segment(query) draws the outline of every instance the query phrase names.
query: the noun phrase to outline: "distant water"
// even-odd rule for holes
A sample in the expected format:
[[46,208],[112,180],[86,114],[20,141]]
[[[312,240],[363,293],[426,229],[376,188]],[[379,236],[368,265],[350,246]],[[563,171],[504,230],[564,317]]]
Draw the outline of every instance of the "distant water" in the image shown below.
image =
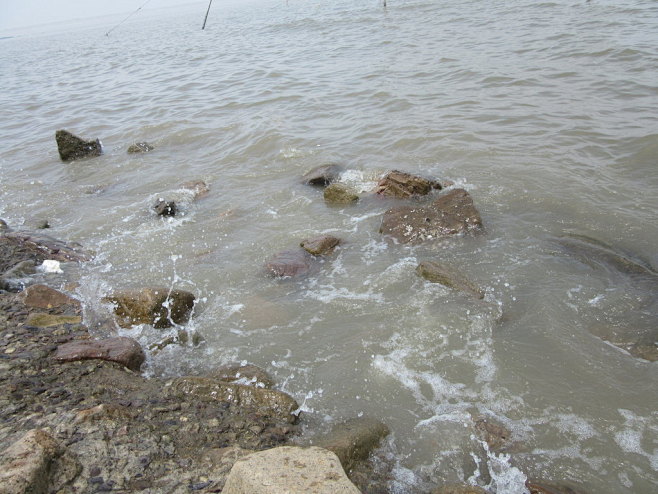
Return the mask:
[[[387,11],[376,1],[289,1],[250,1],[237,6],[213,5],[206,30],[200,30],[206,6],[201,2],[182,9],[140,13],[105,37],[115,18],[48,34],[21,35],[0,40],[0,216],[13,225],[28,227],[48,218],[53,236],[79,242],[97,252],[97,259],[81,267],[65,266],[65,276],[50,275],[55,286],[69,276],[83,278],[77,294],[88,302],[87,320],[92,326],[108,316],[97,300],[115,288],[162,283],[193,291],[201,301],[187,329],[206,340],[199,347],[172,345],[149,356],[149,374],[199,373],[228,361],[247,361],[263,367],[302,404],[306,420],[316,428],[362,414],[377,416],[393,429],[387,452],[397,459],[392,492],[425,492],[430,485],[459,481],[474,482],[498,493],[523,493],[525,476],[576,481],[587,493],[658,493],[658,364],[637,359],[590,333],[593,324],[656,328],[656,291],[621,273],[585,264],[557,249],[552,239],[566,232],[593,237],[658,267],[658,3],[653,0],[458,1],[389,0]],[[394,168],[453,181],[470,191],[485,223],[487,235],[408,247],[392,244],[378,233],[382,213],[391,204],[364,199],[353,207],[328,208],[320,191],[298,183],[303,172],[328,161],[343,163],[349,170],[341,180],[367,191],[385,171]],[[268,257],[322,232],[343,237],[344,245],[307,280],[282,282],[264,277],[261,267]],[[437,259],[455,266],[488,292],[483,303],[418,278],[413,269],[423,259]],[[103,142],[104,155],[94,160],[60,163],[53,134],[59,127]],[[488,452],[473,433],[474,420],[484,415],[509,427],[515,444],[509,456]],[[158,219],[150,208],[159,196],[178,200],[183,214],[171,220]],[[171,334],[140,327],[121,331],[150,346]],[[210,196],[194,202],[179,184],[200,179],[212,186]],[[157,148],[147,155],[127,155],[126,148],[135,141],[147,141]]]

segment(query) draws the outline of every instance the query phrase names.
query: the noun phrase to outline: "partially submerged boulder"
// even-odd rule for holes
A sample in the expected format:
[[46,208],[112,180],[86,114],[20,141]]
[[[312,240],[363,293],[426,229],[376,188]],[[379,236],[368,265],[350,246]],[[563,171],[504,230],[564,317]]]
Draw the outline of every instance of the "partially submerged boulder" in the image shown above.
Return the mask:
[[540,479],[529,479],[525,483],[527,489],[529,490],[530,494],[583,494],[585,492],[564,482],[557,482],[547,481]]
[[479,438],[487,443],[489,450],[495,452],[499,451],[507,445],[511,436],[511,432],[505,427],[489,418],[481,417],[476,420],[474,425],[476,433]]
[[150,324],[157,328],[164,328],[169,327],[173,324],[183,324],[187,322],[194,306],[195,298],[193,294],[187,291],[170,289],[163,287],[153,287],[133,290],[118,291],[103,299],[105,301],[115,305],[115,313],[119,325],[124,328],[139,324]]
[[350,481],[341,467],[338,459],[334,453],[318,447],[303,448],[299,447],[283,446],[251,454],[236,461],[229,474],[222,493],[227,494],[358,494],[361,492]]
[[386,211],[383,218],[380,232],[390,236],[402,243],[414,243],[430,239],[482,230],[482,220],[473,203],[471,196],[464,189],[454,189],[426,206],[401,206],[392,208]]
[[81,340],[69,342],[58,347],[54,358],[61,362],[65,362],[94,359],[116,362],[134,371],[138,372],[145,359],[145,355],[141,347],[137,341],[128,337],[115,337],[99,340]]
[[157,215],[162,216],[175,216],[177,212],[177,207],[175,201],[168,201],[162,198],[158,198],[156,202],[153,207]]
[[252,364],[243,365],[236,363],[219,367],[210,373],[209,377],[223,382],[247,385],[263,388],[271,389],[274,384],[273,379],[262,369]]
[[86,141],[76,136],[65,130],[57,130],[55,136],[61,161],[68,161],[90,157],[100,156],[102,153],[102,148],[99,139],[91,141]]
[[311,254],[316,256],[328,254],[332,252],[334,248],[340,244],[340,239],[328,235],[324,235],[302,241],[300,245],[302,248]]
[[312,259],[310,255],[305,250],[299,249],[279,252],[266,262],[265,267],[266,271],[272,276],[277,277],[296,277],[304,275],[310,271]]
[[653,362],[658,361],[658,346],[655,344],[658,339],[658,325],[648,323],[642,324],[615,324],[610,322],[588,325],[587,330],[593,335],[627,352],[634,357]]
[[193,194],[193,198],[194,200],[203,198],[209,194],[210,190],[209,186],[202,180],[194,180],[192,181],[184,182],[179,186],[183,189],[190,190]]
[[467,484],[447,484],[449,485],[444,485],[433,490],[432,490],[430,494],[488,494],[488,491],[478,486],[471,485]]
[[324,189],[324,199],[326,203],[333,205],[342,205],[353,204],[359,200],[359,196],[347,185],[340,183],[333,183]]
[[144,153],[152,151],[155,148],[148,143],[146,142],[141,141],[143,142],[137,142],[128,147],[127,152],[127,153],[131,154]]
[[443,188],[439,181],[431,180],[404,172],[393,170],[385,175],[378,183],[375,192],[379,195],[400,198],[407,198],[418,195],[427,195],[433,190]]
[[416,267],[416,272],[425,279],[433,283],[438,283],[454,289],[462,291],[476,298],[480,299],[484,298],[484,291],[461,274],[454,269],[450,267],[435,261],[423,261]]
[[325,164],[315,168],[303,175],[302,179],[304,184],[315,186],[327,186],[339,179],[344,170],[342,166],[335,164]]

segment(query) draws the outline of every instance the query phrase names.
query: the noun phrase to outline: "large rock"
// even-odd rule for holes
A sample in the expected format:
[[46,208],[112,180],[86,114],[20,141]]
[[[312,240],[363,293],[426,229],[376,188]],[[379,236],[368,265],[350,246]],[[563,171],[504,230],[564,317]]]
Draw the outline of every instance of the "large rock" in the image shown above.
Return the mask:
[[419,275],[431,282],[443,284],[448,287],[462,291],[476,298],[481,299],[484,297],[484,291],[470,281],[454,269],[440,263],[433,261],[423,261],[417,266],[416,271]]
[[302,179],[305,184],[316,186],[326,186],[338,180],[343,171],[343,167],[336,164],[326,164],[315,168],[303,175]]
[[219,367],[211,372],[209,377],[225,382],[252,386],[269,389],[273,387],[274,382],[267,372],[252,364],[243,365],[236,363]]
[[98,156],[102,154],[102,148],[99,140],[90,141],[86,141],[76,136],[65,130],[57,130],[55,136],[61,161],[70,161],[72,160]]
[[338,424],[325,436],[315,439],[313,444],[331,451],[337,455],[345,471],[350,472],[358,462],[366,460],[372,452],[390,432],[387,426],[374,418],[363,417],[354,418]]
[[294,414],[300,407],[293,398],[285,393],[275,390],[239,384],[223,382],[216,379],[192,376],[175,379],[170,386],[170,393],[206,400],[222,402],[228,402],[239,407],[253,409],[266,416],[290,423],[296,422],[298,416]]
[[58,347],[55,355],[55,359],[61,362],[66,362],[82,360],[97,359],[116,362],[134,371],[138,372],[145,359],[144,353],[138,342],[131,338],[127,337],[115,337],[99,340],[80,340],[67,343]]
[[353,204],[359,200],[359,196],[347,185],[340,183],[333,183],[324,189],[324,199],[327,204],[336,205],[342,205]]
[[237,461],[230,472],[222,492],[224,494],[359,494],[360,492],[349,480],[340,466],[339,460],[334,453],[318,447],[305,448],[284,446],[251,454]]
[[327,235],[316,237],[302,241],[300,245],[303,248],[312,255],[322,255],[331,253],[335,247],[340,244],[340,239]]
[[312,258],[307,252],[301,249],[281,251],[265,263],[265,270],[272,276],[277,277],[296,277],[304,275],[310,271],[312,263]]
[[479,231],[482,227],[482,220],[473,203],[471,196],[464,189],[455,189],[440,197],[427,206],[402,206],[389,209],[384,215],[380,232],[390,236],[403,243],[414,243],[429,239],[475,231]]
[[417,195],[427,195],[433,190],[442,188],[441,184],[437,181],[427,179],[404,172],[393,170],[381,179],[376,187],[375,191],[378,195],[400,198],[408,198]]
[[157,328],[171,327],[172,323],[183,324],[187,322],[194,306],[195,298],[193,294],[182,290],[171,290],[165,287],[153,287],[134,290],[117,291],[103,300],[115,304],[115,312],[118,324],[122,327],[128,327],[139,324],[150,324]]
[[25,289],[22,295],[23,302],[26,306],[34,308],[50,309],[65,306],[70,306],[78,310],[82,309],[79,301],[59,291],[42,284],[32,285]]

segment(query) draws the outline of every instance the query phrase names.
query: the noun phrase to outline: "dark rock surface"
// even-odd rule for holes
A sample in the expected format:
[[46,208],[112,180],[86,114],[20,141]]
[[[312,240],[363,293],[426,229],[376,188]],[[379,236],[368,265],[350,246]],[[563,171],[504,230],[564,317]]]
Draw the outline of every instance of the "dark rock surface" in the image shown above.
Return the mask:
[[435,189],[441,189],[442,185],[437,181],[427,179],[404,172],[393,170],[385,175],[379,182],[375,190],[377,194],[384,196],[399,198],[408,198],[417,195],[426,195]]
[[265,267],[266,271],[272,276],[281,278],[284,277],[298,277],[309,273],[312,265],[312,258],[305,250],[300,249],[279,252],[266,262]]
[[188,321],[195,304],[195,299],[194,295],[186,291],[170,289],[165,287],[149,287],[141,289],[118,291],[103,299],[105,301],[116,305],[114,310],[119,326],[126,328],[138,324],[150,324],[157,328],[164,328],[169,327],[173,324],[183,324]]
[[316,237],[302,241],[300,245],[306,251],[313,255],[323,255],[331,253],[335,247],[340,244],[340,239],[332,236],[325,235]]
[[315,168],[303,175],[302,179],[304,184],[316,186],[326,186],[338,180],[344,170],[342,166],[335,164],[326,164]]
[[450,267],[435,261],[423,261],[417,266],[416,271],[419,275],[431,282],[435,283],[439,283],[451,288],[464,292],[476,298],[480,299],[484,298],[484,291],[461,274],[461,273]]
[[156,213],[160,216],[175,216],[177,212],[177,207],[175,201],[168,201],[164,199],[160,198],[156,202],[153,207]]
[[209,186],[202,180],[193,180],[181,184],[180,187],[187,190],[192,191],[194,200],[204,198],[209,194],[210,190]]
[[144,153],[152,151],[155,148],[146,142],[138,142],[133,144],[128,147],[127,151],[129,154]]
[[81,360],[97,359],[115,362],[128,368],[134,371],[139,371],[145,359],[145,355],[140,345],[134,339],[126,337],[115,337],[99,340],[78,340],[66,343],[58,347],[54,357],[57,361],[66,362]]
[[98,139],[91,141],[86,141],[76,136],[65,130],[57,130],[55,136],[61,161],[68,161],[90,157],[100,156],[102,153],[101,143]]

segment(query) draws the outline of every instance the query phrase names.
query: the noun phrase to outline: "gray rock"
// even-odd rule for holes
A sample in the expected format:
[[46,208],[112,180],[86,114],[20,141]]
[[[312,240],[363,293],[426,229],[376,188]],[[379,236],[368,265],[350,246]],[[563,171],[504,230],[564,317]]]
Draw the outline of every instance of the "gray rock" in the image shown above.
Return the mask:
[[65,130],[58,130],[55,135],[60,157],[62,161],[68,161],[90,157],[100,156],[102,152],[100,141],[97,139],[94,141],[86,141],[76,136]]
[[298,277],[306,274],[310,271],[312,258],[307,252],[301,249],[295,250],[287,250],[278,253],[265,263],[265,270],[272,276],[277,277]]
[[127,151],[129,154],[144,153],[152,151],[155,148],[146,142],[138,142],[128,147]]
[[154,205],[153,208],[159,216],[175,216],[177,212],[176,202],[172,201],[166,201],[165,199],[159,198]]
[[336,246],[340,244],[340,239],[332,236],[325,235],[304,240],[299,245],[312,255],[323,255],[331,253]]
[[230,472],[223,490],[223,494],[360,494],[360,492],[349,480],[340,466],[340,462],[334,453],[318,447],[304,448],[285,446],[250,454],[236,462]]
[[340,183],[332,183],[324,189],[324,199],[326,203],[334,205],[340,205],[353,204],[359,200],[359,196],[351,188],[344,184]]
[[442,185],[437,181],[427,179],[404,172],[394,170],[385,175],[379,182],[375,191],[378,195],[400,198],[407,198],[418,195],[426,195],[435,189],[441,189]]
[[243,365],[237,363],[220,367],[209,374],[209,377],[224,382],[233,382],[237,384],[249,385],[261,388],[271,389],[274,384],[273,380],[268,373],[253,364]]
[[195,303],[195,296],[187,291],[169,289],[165,287],[152,287],[135,290],[117,291],[102,300],[116,305],[114,310],[119,325],[125,328],[140,324],[150,324],[157,328],[164,328],[169,327],[173,324],[183,324],[188,321]]
[[61,362],[66,362],[83,360],[98,359],[116,362],[134,371],[138,372],[145,359],[145,355],[141,347],[137,341],[128,337],[114,337],[100,340],[82,340],[66,343],[58,347],[54,358]]
[[326,186],[338,180],[344,169],[340,165],[334,164],[326,164],[315,168],[303,175],[302,179],[305,184],[316,186]]
[[69,305],[81,311],[81,305],[79,301],[59,291],[42,284],[36,284],[30,286],[21,294],[23,302],[27,307],[49,309]]
[[448,287],[462,291],[476,298],[480,299],[484,298],[484,291],[482,290],[454,269],[440,263],[433,261],[423,261],[417,266],[416,271],[419,275],[431,282],[435,283],[439,283]]

